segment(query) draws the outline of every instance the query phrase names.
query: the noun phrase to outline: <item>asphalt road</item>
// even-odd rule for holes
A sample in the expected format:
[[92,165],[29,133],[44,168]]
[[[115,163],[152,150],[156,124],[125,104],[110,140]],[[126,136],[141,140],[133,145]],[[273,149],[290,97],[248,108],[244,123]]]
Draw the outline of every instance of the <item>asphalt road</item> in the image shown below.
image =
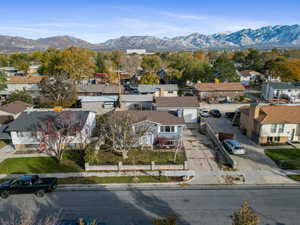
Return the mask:
[[38,212],[40,217],[56,212],[60,212],[60,218],[73,219],[81,216],[88,218],[97,218],[101,223],[109,225],[138,225],[151,224],[152,219],[159,216],[178,215],[178,225],[231,225],[230,214],[240,206],[243,201],[247,200],[261,218],[261,225],[300,225],[300,203],[299,199],[300,193],[300,188],[286,189],[279,188],[271,189],[266,189],[262,187],[254,189],[224,189],[215,187],[216,189],[207,190],[199,189],[188,189],[184,188],[153,190],[142,189],[124,190],[82,191],[64,191],[52,193],[41,199],[39,199],[31,195],[25,195],[11,196],[6,200],[0,200],[0,212],[1,218],[6,218],[14,212]]

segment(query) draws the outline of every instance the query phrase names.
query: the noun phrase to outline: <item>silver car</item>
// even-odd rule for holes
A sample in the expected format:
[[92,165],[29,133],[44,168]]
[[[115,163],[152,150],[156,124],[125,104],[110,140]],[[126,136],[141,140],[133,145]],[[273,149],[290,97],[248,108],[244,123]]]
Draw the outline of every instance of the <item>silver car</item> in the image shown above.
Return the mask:
[[236,155],[242,155],[246,153],[244,146],[241,145],[238,141],[230,139],[226,139],[223,141],[225,149],[230,153]]

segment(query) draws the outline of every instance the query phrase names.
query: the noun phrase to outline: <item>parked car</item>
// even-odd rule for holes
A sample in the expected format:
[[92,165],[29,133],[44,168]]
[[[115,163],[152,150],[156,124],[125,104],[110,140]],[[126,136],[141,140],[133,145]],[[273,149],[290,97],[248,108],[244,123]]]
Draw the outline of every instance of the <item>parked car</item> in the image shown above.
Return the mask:
[[212,109],[214,110],[210,110],[209,114],[210,112],[210,116],[211,115],[216,118],[220,118],[222,116],[221,112],[217,109]]
[[210,117],[209,111],[205,108],[202,108],[200,111],[200,116],[203,117]]
[[223,139],[223,144],[226,150],[230,153],[236,155],[242,155],[246,153],[245,150],[244,146],[241,145],[238,141],[230,139],[225,139],[224,141]]
[[233,119],[233,118],[235,114],[235,112],[226,112],[225,115],[227,118],[232,119]]
[[0,197],[5,199],[9,197],[9,195],[14,194],[30,194],[28,193],[34,194],[38,197],[42,197],[44,196],[46,192],[50,192],[56,189],[57,185],[57,178],[53,177],[47,178],[41,178],[37,175],[26,175],[20,177],[16,179],[12,179],[0,184]]

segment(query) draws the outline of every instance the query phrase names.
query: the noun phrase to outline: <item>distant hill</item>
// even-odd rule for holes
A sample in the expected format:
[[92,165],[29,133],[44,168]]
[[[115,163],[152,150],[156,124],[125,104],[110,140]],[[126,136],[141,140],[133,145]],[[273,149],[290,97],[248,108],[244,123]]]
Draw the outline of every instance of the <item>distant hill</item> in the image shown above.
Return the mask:
[[206,35],[198,33],[194,33],[186,36],[182,36],[171,38],[160,38],[152,36],[123,36],[119,38],[109,40],[103,43],[95,44],[70,36],[57,36],[45,38],[41,38],[36,40],[19,37],[5,36],[0,36],[0,52],[29,51],[37,49],[46,49],[50,47],[55,48],[64,48],[70,46],[75,46],[97,50],[113,50],[118,49],[122,50],[136,48],[141,49],[145,49],[149,51],[167,51],[186,50],[209,49],[230,49],[256,47],[257,48],[300,48],[300,25],[286,25],[278,26],[268,26],[257,29],[244,29],[236,32],[226,33],[219,33],[210,35]]

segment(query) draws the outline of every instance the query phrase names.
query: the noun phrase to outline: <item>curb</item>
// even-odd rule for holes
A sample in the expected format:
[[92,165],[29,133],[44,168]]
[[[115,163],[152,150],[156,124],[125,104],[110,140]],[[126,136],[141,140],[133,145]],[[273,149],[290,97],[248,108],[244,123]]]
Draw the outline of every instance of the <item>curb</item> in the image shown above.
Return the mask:
[[106,188],[117,188],[115,187],[124,188],[136,188],[155,187],[157,188],[162,187],[174,187],[187,184],[187,185],[194,180],[195,177],[194,177],[187,181],[173,182],[153,183],[133,183],[131,184],[125,183],[97,184],[70,184],[58,185],[57,190],[60,191],[67,191],[86,190],[84,189],[93,190],[102,190]]

